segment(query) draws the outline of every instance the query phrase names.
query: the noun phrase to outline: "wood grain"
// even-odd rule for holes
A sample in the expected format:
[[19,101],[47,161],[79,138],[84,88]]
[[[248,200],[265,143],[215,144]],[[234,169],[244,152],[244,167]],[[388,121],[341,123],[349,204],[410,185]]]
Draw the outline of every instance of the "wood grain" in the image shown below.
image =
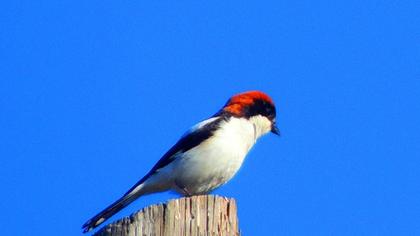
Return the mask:
[[117,221],[106,226],[93,235],[98,236],[170,236],[174,235],[178,236],[207,236],[211,235],[232,236],[240,235],[237,216],[237,206],[235,200],[223,197],[210,195],[202,195],[171,200],[164,204],[160,204],[149,206],[130,216]]

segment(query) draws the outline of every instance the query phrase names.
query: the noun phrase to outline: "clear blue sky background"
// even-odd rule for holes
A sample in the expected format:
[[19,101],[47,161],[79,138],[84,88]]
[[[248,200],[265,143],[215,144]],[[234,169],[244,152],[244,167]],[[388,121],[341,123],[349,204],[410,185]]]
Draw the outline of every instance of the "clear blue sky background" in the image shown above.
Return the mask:
[[[0,169],[0,220],[3,235],[80,235],[82,223],[120,196],[151,168],[164,152],[192,125],[216,112],[232,94],[248,90],[263,90],[272,96],[278,107],[278,123],[283,135],[280,139],[272,135],[262,138],[249,155],[242,169],[234,179],[214,193],[236,198],[239,206],[240,226],[244,235],[270,235],[275,228],[277,235],[420,235],[420,203],[419,94],[420,88],[419,51],[419,2],[414,0],[400,1],[228,1],[44,1],[20,0],[0,3]],[[168,192],[141,198],[111,220],[125,216],[147,205],[164,201],[177,196]]]

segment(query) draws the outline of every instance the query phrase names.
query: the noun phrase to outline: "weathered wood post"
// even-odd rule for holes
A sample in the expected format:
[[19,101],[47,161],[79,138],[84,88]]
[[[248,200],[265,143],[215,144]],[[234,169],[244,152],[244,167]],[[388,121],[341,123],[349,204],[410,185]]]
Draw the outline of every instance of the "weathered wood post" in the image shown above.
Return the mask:
[[233,236],[240,235],[237,216],[237,208],[235,200],[217,196],[209,195],[202,195],[182,198],[171,200],[164,204],[160,204],[149,206],[130,216],[117,221],[106,226],[93,235],[97,236],[178,236],[214,235]]

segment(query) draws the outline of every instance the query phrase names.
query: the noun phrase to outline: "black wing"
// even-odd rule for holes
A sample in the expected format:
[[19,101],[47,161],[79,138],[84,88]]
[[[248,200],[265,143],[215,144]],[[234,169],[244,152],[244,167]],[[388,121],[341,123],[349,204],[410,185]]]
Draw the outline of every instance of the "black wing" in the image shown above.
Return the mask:
[[195,126],[182,137],[173,147],[169,149],[153,167],[149,172],[128,191],[125,195],[131,193],[137,186],[141,184],[158,170],[165,167],[173,161],[176,157],[178,153],[183,153],[195,147],[212,136],[215,130],[219,127],[220,123],[224,118],[220,117],[213,117],[209,119],[201,122]]

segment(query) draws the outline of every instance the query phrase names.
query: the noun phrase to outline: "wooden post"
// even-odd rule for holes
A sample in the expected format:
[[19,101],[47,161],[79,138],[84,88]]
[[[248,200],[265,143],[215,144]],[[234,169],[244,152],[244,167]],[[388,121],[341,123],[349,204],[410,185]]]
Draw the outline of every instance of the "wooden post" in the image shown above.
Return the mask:
[[237,209],[235,200],[217,196],[209,195],[202,195],[171,200],[164,204],[160,204],[149,206],[130,216],[117,221],[106,226],[93,235],[97,236],[184,236],[209,235],[234,236],[241,235],[238,228]]

